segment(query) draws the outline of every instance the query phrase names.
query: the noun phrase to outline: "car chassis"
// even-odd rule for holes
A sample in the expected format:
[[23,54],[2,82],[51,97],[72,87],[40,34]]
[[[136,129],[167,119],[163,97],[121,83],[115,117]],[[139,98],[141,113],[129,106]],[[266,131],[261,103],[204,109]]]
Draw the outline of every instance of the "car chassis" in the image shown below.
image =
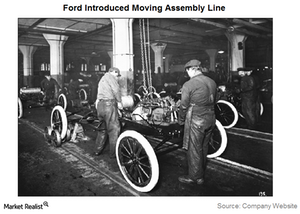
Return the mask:
[[[126,181],[136,190],[142,192],[150,192],[156,185],[159,178],[159,165],[156,157],[182,148],[183,140],[183,129],[177,124],[176,117],[176,111],[173,104],[166,104],[162,98],[151,99],[143,100],[132,110],[123,110],[119,118],[121,125],[121,132],[116,144],[116,157],[119,168]],[[51,115],[51,126],[45,127],[45,136],[47,140],[53,142],[55,146],[60,146],[64,142],[69,141],[72,133],[72,127],[74,127],[74,122],[79,122],[87,121],[94,129],[99,130],[99,123],[95,109],[90,109],[87,114],[76,119],[70,119],[70,116],[78,112],[67,114],[63,107],[58,105],[53,108]],[[208,158],[213,158],[222,154],[227,146],[227,135],[221,123],[217,119],[215,128],[213,132],[213,136],[209,144]]]

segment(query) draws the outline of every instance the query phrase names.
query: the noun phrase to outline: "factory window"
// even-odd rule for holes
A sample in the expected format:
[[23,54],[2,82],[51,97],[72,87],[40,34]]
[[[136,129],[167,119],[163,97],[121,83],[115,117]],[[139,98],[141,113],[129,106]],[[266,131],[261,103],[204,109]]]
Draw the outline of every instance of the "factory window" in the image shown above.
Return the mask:
[[86,63],[82,63],[81,66],[81,71],[87,71],[87,64]]
[[41,64],[41,71],[50,71],[50,64],[49,63],[45,63],[45,62]]

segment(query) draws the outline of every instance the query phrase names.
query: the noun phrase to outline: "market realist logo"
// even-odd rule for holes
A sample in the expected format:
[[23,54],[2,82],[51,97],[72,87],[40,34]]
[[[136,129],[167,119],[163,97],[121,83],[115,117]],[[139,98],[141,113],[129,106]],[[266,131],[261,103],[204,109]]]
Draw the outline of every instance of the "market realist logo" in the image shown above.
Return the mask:
[[45,201],[41,204],[27,204],[29,203],[21,204],[4,204],[4,209],[13,210],[13,209],[16,210],[24,210],[22,209],[29,210],[39,210],[44,209],[45,206],[49,207],[48,203],[49,202]]

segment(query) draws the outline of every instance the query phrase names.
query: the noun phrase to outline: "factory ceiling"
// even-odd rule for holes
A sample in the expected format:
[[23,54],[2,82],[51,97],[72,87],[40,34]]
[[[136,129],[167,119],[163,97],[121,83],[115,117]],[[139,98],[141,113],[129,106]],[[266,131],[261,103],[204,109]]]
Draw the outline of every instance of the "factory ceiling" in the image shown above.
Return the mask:
[[[272,47],[273,23],[271,18],[212,18],[208,19],[190,18],[152,18],[148,19],[144,19],[145,24],[149,23],[149,33],[150,43],[158,43],[156,44],[166,43],[167,45],[163,55],[172,54],[172,63],[182,63],[193,58],[200,59],[207,58],[206,49],[215,49],[228,51],[229,43],[226,34],[234,33],[247,35],[247,40],[246,49],[256,51]],[[38,46],[38,57],[49,57],[49,46],[43,35],[44,33],[49,34],[67,35],[69,37],[64,46],[65,54],[65,60],[70,61],[85,57],[91,57],[103,59],[109,59],[108,51],[112,51],[112,25],[110,19],[96,18],[18,18],[18,45],[27,45]],[[134,19],[133,24],[133,42],[135,59],[139,59],[141,54],[140,29],[140,19]]]

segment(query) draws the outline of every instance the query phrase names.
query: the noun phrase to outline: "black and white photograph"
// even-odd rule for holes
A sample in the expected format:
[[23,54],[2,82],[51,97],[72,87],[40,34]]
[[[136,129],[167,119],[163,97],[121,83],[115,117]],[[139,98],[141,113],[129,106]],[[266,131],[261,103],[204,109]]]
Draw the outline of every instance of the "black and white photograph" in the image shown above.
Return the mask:
[[[105,2],[76,1],[55,3],[48,7],[56,13],[52,14],[44,7],[40,12],[40,3],[29,9],[31,2],[20,12],[12,15],[8,30],[13,29],[9,43],[15,50],[8,54],[13,57],[2,63],[13,65],[9,72],[13,75],[4,79],[14,81],[13,88],[7,95],[13,104],[18,93],[18,118],[6,116],[13,130],[4,122],[2,129],[6,144],[11,144],[9,150],[4,150],[2,164],[13,172],[4,183],[4,195],[8,191],[8,200],[3,200],[3,210],[41,210],[48,212],[67,210],[100,210],[112,212],[133,212],[128,203],[137,204],[137,209],[147,206],[146,213],[150,213],[169,210],[179,214],[186,210],[202,212],[201,208],[211,211],[231,212],[235,210],[248,211],[295,212],[300,204],[293,194],[299,190],[297,183],[297,138],[293,135],[298,131],[292,120],[297,120],[296,112],[291,108],[297,84],[297,64],[293,58],[297,54],[277,46],[296,49],[297,41],[288,36],[291,24],[288,19],[280,20],[274,10],[266,8],[269,4],[262,4],[258,12],[245,8],[250,4],[217,2],[179,2],[165,3],[157,1],[136,3],[116,1]],[[17,112],[6,104],[12,116]],[[283,27],[286,35],[276,34]],[[279,37],[287,39],[287,44],[283,45]],[[14,189],[9,192],[6,182]],[[142,203],[137,203],[137,198],[143,198]]]
[[109,196],[119,195],[186,196],[246,196],[273,195],[272,184],[273,153],[272,136],[272,72],[273,68],[272,53],[272,18],[135,18],[122,19],[42,18],[18,18],[18,75],[20,107],[19,116],[18,146],[19,152],[18,185],[19,195],[64,196],[80,195]]

